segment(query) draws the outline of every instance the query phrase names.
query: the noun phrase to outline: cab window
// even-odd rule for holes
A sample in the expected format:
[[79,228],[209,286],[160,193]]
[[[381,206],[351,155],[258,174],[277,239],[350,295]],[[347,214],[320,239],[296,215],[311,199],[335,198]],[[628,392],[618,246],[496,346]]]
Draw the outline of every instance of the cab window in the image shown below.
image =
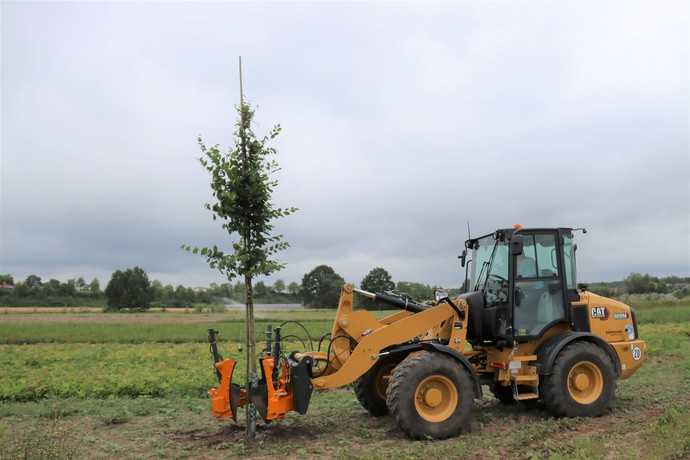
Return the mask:
[[528,278],[533,278],[537,276],[537,259],[533,235],[528,235],[523,237],[523,251],[521,255],[517,256],[517,279]]
[[564,299],[561,283],[558,274],[558,262],[556,247],[556,235],[552,233],[539,233],[523,236],[523,254],[516,256],[516,268],[514,322],[516,336],[535,336],[539,334],[553,322],[563,320],[565,316]]
[[558,276],[557,261],[557,255],[554,235],[539,234],[534,235],[536,256],[537,256],[537,262],[538,278],[555,278]]
[[567,289],[572,290],[576,290],[576,268],[575,247],[572,234],[564,234],[563,239],[564,270],[566,279]]

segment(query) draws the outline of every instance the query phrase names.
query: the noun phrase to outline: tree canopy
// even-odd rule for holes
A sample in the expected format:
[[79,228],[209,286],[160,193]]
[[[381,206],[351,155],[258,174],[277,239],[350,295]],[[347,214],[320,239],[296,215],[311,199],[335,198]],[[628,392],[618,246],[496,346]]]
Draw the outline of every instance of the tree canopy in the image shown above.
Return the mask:
[[275,254],[289,246],[281,234],[275,234],[273,221],[296,211],[295,207],[285,208],[276,207],[272,200],[272,193],[279,182],[271,177],[279,170],[278,163],[270,157],[276,154],[276,149],[268,145],[281,131],[280,125],[276,125],[262,138],[256,137],[251,126],[255,114],[248,104],[243,103],[237,109],[239,118],[236,124],[234,148],[224,152],[219,145],[207,146],[200,136],[198,141],[202,154],[200,162],[210,175],[213,201],[203,206],[212,212],[213,220],[218,220],[231,239],[230,250],[216,246],[199,248],[183,245],[184,249],[205,257],[210,267],[219,271],[230,280],[237,276],[252,278],[261,275],[267,276],[283,268],[284,264],[274,258]]
[[645,293],[664,293],[667,289],[665,283],[657,277],[651,276],[649,274],[631,273],[624,280],[624,282],[627,292],[632,294]]
[[119,270],[115,271],[105,290],[108,307],[114,309],[130,308],[145,309],[150,308],[150,303],[153,297],[153,291],[147,275],[145,271],[139,267],[135,267],[123,271]]
[[[381,293],[395,289],[395,284],[392,280],[391,276],[383,267],[376,267],[369,271],[369,272],[363,279],[360,285],[363,290],[376,293]],[[366,307],[370,307],[374,306],[374,301],[367,298],[358,299],[358,303]]]
[[366,291],[383,293],[383,292],[392,290],[395,288],[395,284],[392,280],[391,276],[383,267],[376,267],[371,270],[364,278],[361,283],[361,288]]
[[302,282],[302,295],[304,305],[309,307],[326,308],[337,306],[341,289],[345,281],[340,275],[336,273],[332,267],[325,265],[319,265],[311,271],[304,275]]

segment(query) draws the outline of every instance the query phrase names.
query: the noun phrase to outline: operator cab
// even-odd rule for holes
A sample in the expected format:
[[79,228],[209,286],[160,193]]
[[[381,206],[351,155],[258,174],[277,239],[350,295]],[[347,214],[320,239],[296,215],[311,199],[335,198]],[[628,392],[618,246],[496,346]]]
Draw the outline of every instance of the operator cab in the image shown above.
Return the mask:
[[468,340],[474,344],[493,343],[498,346],[510,346],[515,342],[532,340],[541,336],[555,324],[570,322],[570,303],[579,299],[576,287],[575,246],[573,242],[573,228],[547,228],[525,229],[517,225],[510,229],[501,229],[481,237],[468,239],[461,260],[466,269],[464,296],[470,306],[470,322],[468,326]]

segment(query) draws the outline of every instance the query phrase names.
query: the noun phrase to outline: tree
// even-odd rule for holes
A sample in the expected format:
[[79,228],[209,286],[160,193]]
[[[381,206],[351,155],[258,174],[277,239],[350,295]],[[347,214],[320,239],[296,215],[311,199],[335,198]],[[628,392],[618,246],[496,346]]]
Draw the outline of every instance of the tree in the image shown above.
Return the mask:
[[22,298],[27,297],[31,295],[31,291],[25,283],[21,282],[17,282],[14,289],[14,293],[17,297]]
[[[381,293],[395,289],[395,285],[389,273],[381,267],[374,268],[365,276],[360,285],[363,290],[376,293]],[[366,298],[361,300],[364,305],[369,307],[374,305],[374,301],[370,299]]]
[[113,309],[132,308],[146,309],[150,307],[150,303],[152,299],[152,292],[149,280],[145,271],[138,267],[122,271],[118,270],[114,272],[106,288],[105,293],[108,307]]
[[269,294],[269,290],[268,288],[263,281],[259,281],[254,287],[254,293],[256,298],[264,298]]
[[43,287],[45,291],[45,294],[50,295],[59,295],[61,290],[61,284],[59,280],[51,278]]
[[191,306],[195,299],[195,295],[194,291],[190,288],[186,288],[182,285],[178,285],[175,289],[174,294],[174,299],[178,305],[185,306]]
[[158,280],[154,280],[151,284],[151,291],[152,299],[158,301],[162,300],[164,291],[163,283]]
[[91,282],[89,283],[88,287],[89,293],[93,296],[97,296],[101,294],[100,286],[100,282],[97,278],[93,278]]
[[175,294],[175,288],[170,284],[164,286],[162,294],[162,298],[166,301],[170,302],[174,300]]
[[42,281],[40,277],[36,275],[33,274],[26,277],[24,284],[30,289],[40,288],[42,285]]
[[377,267],[370,271],[361,282],[361,288],[370,292],[383,292],[395,289],[395,285],[389,273],[383,267]]
[[301,289],[300,285],[296,282],[290,282],[287,288],[289,294],[293,295],[297,295],[300,293]]
[[1,275],[0,276],[0,285],[6,285],[13,286],[14,284],[14,279],[12,275],[10,274],[3,274]]
[[303,302],[305,306],[323,308],[336,307],[338,303],[340,290],[345,282],[343,278],[335,272],[332,267],[325,265],[321,265],[316,267],[310,272],[304,275],[302,282],[302,288]]
[[277,293],[282,293],[284,292],[286,287],[284,281],[280,279],[279,279],[274,282],[273,287],[273,291]]
[[76,295],[77,292],[76,281],[75,279],[70,279],[65,283],[60,283],[60,286],[59,291],[61,295],[68,296],[72,296]]
[[87,286],[84,278],[82,277],[78,277],[75,282],[76,289],[81,292],[81,291],[85,290],[86,286]]
[[397,291],[408,295],[414,299],[420,301],[430,300],[434,298],[433,288],[430,286],[421,283],[401,281],[397,283],[396,290]]
[[627,292],[632,294],[639,293],[650,293],[654,292],[663,293],[667,290],[666,284],[657,277],[653,277],[648,274],[630,273],[624,280]]
[[[265,137],[257,138],[252,129],[254,111],[245,103],[240,89],[241,99],[237,111],[239,116],[234,133],[234,146],[226,152],[217,145],[208,147],[199,136],[198,142],[202,153],[200,162],[210,175],[213,203],[205,203],[205,208],[212,212],[213,220],[218,220],[230,238],[229,248],[223,250],[217,246],[199,248],[183,245],[184,249],[204,257],[211,268],[217,270],[230,280],[236,277],[244,277],[246,314],[247,389],[251,393],[257,386],[253,302],[253,279],[258,276],[268,276],[285,266],[274,258],[278,252],[287,248],[288,244],[279,233],[275,235],[273,221],[294,212],[297,208],[280,208],[275,206],[272,200],[272,194],[278,183],[273,174],[278,171],[278,163],[271,157],[277,153],[275,148],[269,146],[270,142],[278,136],[281,130],[279,125],[274,126]],[[251,400],[247,405],[247,439],[251,441],[255,437],[256,419],[256,410]],[[240,60],[240,88],[242,85]]]

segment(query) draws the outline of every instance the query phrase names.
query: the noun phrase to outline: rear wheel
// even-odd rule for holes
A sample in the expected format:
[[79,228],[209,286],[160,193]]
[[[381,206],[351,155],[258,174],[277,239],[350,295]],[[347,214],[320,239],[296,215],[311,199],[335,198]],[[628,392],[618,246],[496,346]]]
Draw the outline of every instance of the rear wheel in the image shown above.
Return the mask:
[[392,373],[387,392],[387,404],[398,425],[407,436],[414,439],[442,439],[458,435],[467,424],[471,415],[474,396],[474,389],[472,379],[468,371],[455,359],[439,353],[419,352],[410,355],[398,365]]
[[386,402],[386,393],[391,373],[400,360],[401,359],[387,359],[381,360],[377,363],[357,380],[354,385],[354,391],[357,398],[361,405],[371,416],[378,417],[384,416],[388,414],[388,408]]
[[546,406],[551,412],[558,416],[579,417],[598,416],[604,413],[608,408],[615,392],[615,374],[613,364],[605,351],[596,345],[588,342],[577,342],[567,346],[559,353],[553,366],[552,373],[544,379],[542,389],[543,399]]

